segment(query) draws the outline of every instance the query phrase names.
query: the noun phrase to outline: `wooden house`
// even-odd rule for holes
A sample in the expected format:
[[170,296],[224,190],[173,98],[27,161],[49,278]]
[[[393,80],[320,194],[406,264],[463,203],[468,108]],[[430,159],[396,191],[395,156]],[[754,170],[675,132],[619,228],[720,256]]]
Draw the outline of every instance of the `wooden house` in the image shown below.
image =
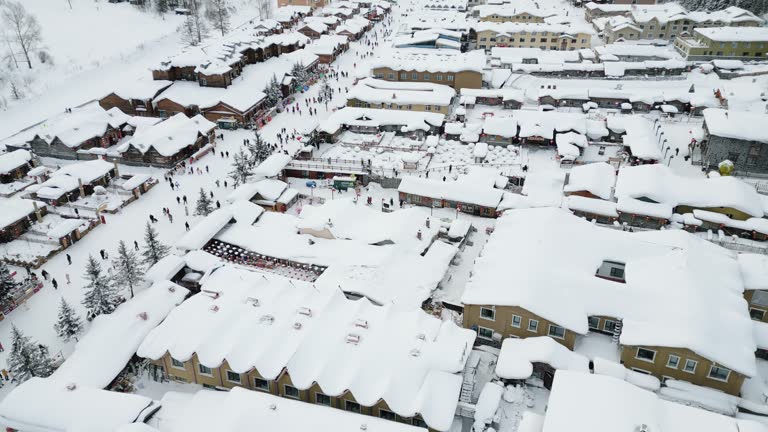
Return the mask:
[[4,184],[14,182],[26,176],[30,169],[33,168],[34,164],[31,153],[26,150],[20,149],[10,152],[0,154],[0,183]]
[[173,82],[164,80],[141,80],[127,85],[123,86],[103,97],[99,101],[99,105],[105,110],[109,110],[113,108],[118,108],[124,113],[131,116],[143,116],[152,117],[156,116],[152,102],[155,97],[170,86]]

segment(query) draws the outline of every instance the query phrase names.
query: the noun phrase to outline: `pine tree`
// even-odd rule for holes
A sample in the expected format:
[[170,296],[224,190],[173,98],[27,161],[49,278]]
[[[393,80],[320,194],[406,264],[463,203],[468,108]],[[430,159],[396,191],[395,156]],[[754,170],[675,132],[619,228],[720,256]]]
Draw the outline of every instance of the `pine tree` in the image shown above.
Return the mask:
[[236,186],[246,183],[249,176],[253,175],[252,170],[253,165],[249,156],[241,147],[239,151],[234,156],[233,168],[228,177],[232,178]]
[[157,232],[151,224],[148,221],[145,228],[144,242],[145,244],[142,253],[144,265],[148,268],[155,264],[170,253],[170,247],[164,244],[159,241]]
[[308,79],[307,73],[303,64],[300,62],[293,65],[291,72],[291,76],[293,76],[297,86],[302,87],[307,83]]
[[273,107],[282,99],[283,95],[281,86],[277,79],[276,75],[273,74],[273,76],[265,89],[266,98],[266,102],[269,107]]
[[112,287],[106,277],[102,273],[101,265],[90,255],[84,277],[89,282],[85,287],[86,291],[82,303],[87,309],[89,314],[96,316],[103,314],[109,314],[114,311],[118,303],[117,294],[116,290]]
[[13,301],[13,291],[19,287],[19,283],[14,280],[6,263],[1,261],[0,262],[0,310],[6,309]]
[[198,199],[196,205],[195,215],[206,216],[212,212],[213,208],[211,200],[203,189],[201,186]]
[[54,327],[57,334],[64,342],[68,342],[73,338],[77,341],[79,336],[83,330],[83,324],[81,319],[69,303],[68,304],[62,296],[58,314],[58,319]]
[[208,30],[203,19],[200,3],[201,0],[189,0],[188,3],[189,13],[186,17],[185,21],[181,27],[182,38],[186,44],[193,46],[199,45],[207,34]]
[[206,16],[211,23],[211,26],[215,29],[220,31],[223,37],[230,29],[230,9],[227,0],[210,0],[206,8]]
[[155,10],[157,13],[162,15],[169,11],[169,9],[168,0],[155,0]]
[[130,287],[131,299],[134,295],[134,287],[138,286],[143,279],[143,269],[137,254],[126,246],[125,242],[122,239],[119,243],[117,256],[113,261],[113,265],[116,270],[114,283],[117,290],[126,286]]
[[48,377],[54,372],[54,366],[48,352],[48,348],[44,345],[34,343],[30,337],[26,336],[14,325],[12,325],[11,343],[11,352],[8,358],[8,366],[11,373],[18,382],[23,382],[33,377]]
[[254,138],[252,139],[252,143],[248,145],[248,149],[250,156],[249,160],[251,168],[256,166],[265,160],[274,152],[267,142],[263,140],[258,131],[254,131]]

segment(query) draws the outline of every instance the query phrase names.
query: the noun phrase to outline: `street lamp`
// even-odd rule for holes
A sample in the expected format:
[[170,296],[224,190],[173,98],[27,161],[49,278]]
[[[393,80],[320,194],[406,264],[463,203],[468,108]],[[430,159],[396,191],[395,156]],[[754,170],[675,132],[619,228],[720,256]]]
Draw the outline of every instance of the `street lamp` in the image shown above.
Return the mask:
[[671,161],[675,156],[673,153],[672,156],[671,154],[667,163],[667,166],[670,166],[671,165]]

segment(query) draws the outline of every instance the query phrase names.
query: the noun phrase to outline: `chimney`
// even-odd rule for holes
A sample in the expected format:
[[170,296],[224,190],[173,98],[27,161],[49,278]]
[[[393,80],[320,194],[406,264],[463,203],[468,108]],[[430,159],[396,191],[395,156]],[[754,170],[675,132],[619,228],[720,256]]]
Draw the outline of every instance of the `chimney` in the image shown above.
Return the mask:
[[114,178],[118,178],[120,174],[119,175],[119,170],[117,160],[113,160],[114,168],[115,173]]
[[42,222],[42,214],[40,209],[36,201],[33,201],[33,206],[35,215],[38,222],[38,223]]
[[85,193],[83,184],[81,178],[78,178],[78,184],[80,196],[80,198],[85,197]]

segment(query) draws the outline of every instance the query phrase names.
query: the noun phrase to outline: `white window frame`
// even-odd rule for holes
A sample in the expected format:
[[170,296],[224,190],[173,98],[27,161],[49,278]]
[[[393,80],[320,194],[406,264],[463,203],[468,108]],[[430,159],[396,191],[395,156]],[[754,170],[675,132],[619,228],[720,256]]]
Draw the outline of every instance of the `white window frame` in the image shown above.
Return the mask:
[[[655,359],[658,353],[657,351],[651,350],[647,348],[641,347],[637,347],[635,355],[635,359],[646,362],[651,363],[655,363]],[[639,351],[642,350],[648,351],[653,353],[653,358],[650,360],[639,357]]]
[[[528,324],[527,330],[530,332],[538,333],[539,321],[534,319],[529,319]],[[535,328],[533,329],[531,329],[531,324],[532,322],[535,323]]]
[[[485,340],[493,340],[493,334],[495,333],[494,330],[486,327],[478,326],[478,337]],[[491,332],[491,336],[490,337],[486,337],[481,334],[481,330],[487,330]]]
[[[515,328],[521,328],[522,322],[522,317],[518,315],[512,315],[512,317],[511,326]],[[515,320],[517,317],[518,321],[517,325],[515,325]]]
[[[266,380],[262,378],[256,377],[254,377],[253,388],[258,391],[263,391],[270,392],[270,385],[269,380]],[[257,380],[262,381],[266,383],[266,388],[263,388],[257,385]]]
[[[556,339],[564,340],[566,335],[566,331],[567,331],[564,327],[555,325],[553,324],[549,324],[548,329],[548,336],[549,336]],[[558,336],[552,334],[552,328],[554,327],[563,329],[563,335],[562,337]]]
[[[698,361],[690,359],[686,359],[682,369],[682,371],[691,374],[695,374],[698,366]],[[687,363],[692,362],[694,366],[692,370],[691,371],[687,370]]]
[[[297,400],[300,400],[300,390],[294,386],[293,386],[289,384],[284,384],[283,393],[285,397]],[[298,393],[297,396],[292,396],[288,394],[287,389],[288,387],[296,389],[297,393]]]
[[[213,376],[213,369],[211,368],[209,368],[201,363],[198,363],[198,373],[201,375],[211,377]],[[201,368],[205,368],[209,370],[211,372],[203,372]]]
[[[486,320],[491,321],[495,321],[495,309],[491,308],[480,307],[480,318]],[[485,317],[483,315],[483,311],[485,310],[490,311],[492,312],[492,316],[491,318]]]
[[[171,366],[172,368],[182,370],[186,370],[185,362],[182,362],[175,359],[171,357]],[[181,364],[181,366],[176,365],[174,362],[177,362]]]
[[[723,382],[727,382],[730,377],[731,371],[730,369],[716,364],[712,364],[708,373],[707,374],[707,378],[717,381]],[[728,371],[727,375],[726,375],[725,379],[723,379],[711,376],[712,372],[714,368],[724,369]]]
[[[677,355],[671,354],[669,354],[668,357],[666,365],[667,368],[678,370],[681,362],[681,357]],[[673,357],[677,359],[677,362],[675,366],[670,366],[670,361]]]
[[[237,373],[230,370],[226,371],[226,380],[231,383],[240,384],[242,383],[242,375],[238,373]],[[230,372],[231,374],[235,374],[238,376],[238,380],[237,381],[230,379]]]

